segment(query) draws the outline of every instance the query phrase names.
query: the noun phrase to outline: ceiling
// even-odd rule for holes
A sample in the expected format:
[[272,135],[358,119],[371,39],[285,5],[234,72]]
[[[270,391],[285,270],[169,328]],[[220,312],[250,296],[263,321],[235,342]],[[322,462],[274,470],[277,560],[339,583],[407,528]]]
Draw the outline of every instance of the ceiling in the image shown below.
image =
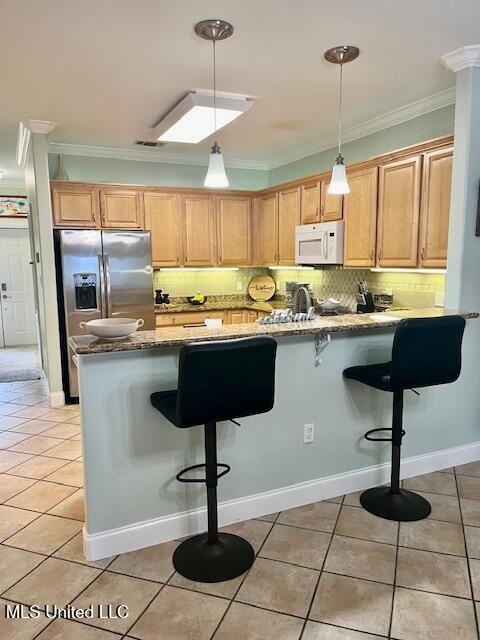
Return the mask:
[[[55,121],[58,125],[49,138],[54,142],[133,150],[133,140],[150,136],[149,128],[191,88],[212,88],[211,44],[194,36],[193,25],[203,18],[218,17],[232,22],[236,30],[232,38],[217,44],[217,89],[256,96],[254,107],[223,130],[217,136],[226,155],[240,160],[271,163],[319,139],[330,138],[336,131],[338,69],[323,60],[323,51],[337,44],[355,44],[362,50],[359,59],[345,67],[344,114],[345,127],[350,127],[453,86],[454,76],[441,65],[439,56],[463,45],[479,43],[480,3],[476,0],[456,0],[343,0],[339,3],[316,0],[235,0],[184,0],[175,3],[170,0],[51,0],[39,3],[33,0],[2,0],[0,11],[3,26],[0,47],[2,90],[0,94],[0,169],[6,170],[6,179],[22,175],[14,164],[18,121],[30,118]],[[162,154],[207,154],[212,138],[195,145],[169,144],[162,148]]]

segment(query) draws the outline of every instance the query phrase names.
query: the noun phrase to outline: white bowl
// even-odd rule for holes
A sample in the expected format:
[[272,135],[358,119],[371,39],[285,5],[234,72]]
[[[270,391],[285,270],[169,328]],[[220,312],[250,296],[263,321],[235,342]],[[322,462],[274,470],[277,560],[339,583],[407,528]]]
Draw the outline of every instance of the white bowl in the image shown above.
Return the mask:
[[97,337],[108,340],[117,340],[122,339],[131,335],[145,324],[143,319],[121,318],[109,318],[107,319],[98,319],[79,323],[80,328]]
[[329,298],[325,300],[321,300],[317,299],[317,302],[320,307],[325,311],[331,311],[335,310],[340,306],[341,302],[333,298]]

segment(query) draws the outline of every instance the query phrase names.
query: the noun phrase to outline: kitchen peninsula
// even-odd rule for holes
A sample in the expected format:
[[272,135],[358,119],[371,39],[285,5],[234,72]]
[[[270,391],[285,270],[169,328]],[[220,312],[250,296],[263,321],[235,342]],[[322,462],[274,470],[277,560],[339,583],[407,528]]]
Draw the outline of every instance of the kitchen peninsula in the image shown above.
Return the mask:
[[[242,419],[240,428],[226,422],[218,425],[218,460],[232,465],[232,472],[224,479],[219,492],[219,518],[223,525],[358,490],[385,481],[388,473],[388,449],[363,442],[363,432],[374,427],[389,426],[392,405],[388,396],[343,380],[342,372],[348,366],[389,360],[394,328],[403,317],[429,317],[451,312],[434,309],[366,315],[348,315],[316,319],[310,322],[279,325],[242,324],[224,326],[220,329],[167,327],[138,333],[122,341],[104,342],[87,335],[69,339],[78,359],[83,434],[86,514],[84,539],[87,558],[96,559],[170,540],[205,529],[204,493],[195,485],[181,485],[174,479],[180,468],[204,461],[201,429],[176,430],[150,405],[151,392],[176,388],[179,347],[189,342],[268,334],[278,338],[275,406],[270,413]],[[471,381],[476,380],[480,350],[480,329],[476,313],[460,313],[468,319],[464,342],[464,360],[461,378],[449,387],[423,389],[421,396],[407,393],[405,401],[405,450],[404,475],[409,476],[467,462],[477,458],[478,407]],[[315,424],[314,443],[303,444],[304,424]],[[462,407],[462,422],[458,422],[458,407]]]

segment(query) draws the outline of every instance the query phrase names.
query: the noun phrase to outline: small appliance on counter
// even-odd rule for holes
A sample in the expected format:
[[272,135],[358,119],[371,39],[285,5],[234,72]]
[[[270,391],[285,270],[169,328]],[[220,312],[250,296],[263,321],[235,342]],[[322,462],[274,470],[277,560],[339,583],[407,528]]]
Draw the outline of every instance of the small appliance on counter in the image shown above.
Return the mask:
[[311,289],[310,284],[306,283],[286,282],[286,298],[287,308],[291,310],[293,314],[304,313],[308,313],[309,309],[313,306],[312,299],[313,295]]
[[162,289],[158,289],[156,290],[155,291],[155,304],[170,304],[169,293],[162,293]]
[[382,294],[374,294],[374,303],[376,311],[382,311],[386,310],[393,305],[393,294],[380,293]]
[[375,311],[375,307],[372,293],[368,291],[368,288],[366,282],[359,281],[357,284],[357,292],[355,296],[355,299],[357,303],[357,313],[371,313]]

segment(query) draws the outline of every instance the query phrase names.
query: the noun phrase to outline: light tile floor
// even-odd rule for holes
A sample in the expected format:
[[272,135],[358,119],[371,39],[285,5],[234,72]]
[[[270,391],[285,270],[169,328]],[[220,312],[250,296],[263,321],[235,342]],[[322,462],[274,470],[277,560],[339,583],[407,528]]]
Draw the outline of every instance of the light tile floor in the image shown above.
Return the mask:
[[[407,480],[404,485],[423,494],[433,505],[430,519],[400,525],[373,517],[360,507],[357,493],[230,526],[225,529],[246,537],[256,550],[257,560],[248,574],[222,584],[192,583],[175,572],[171,560],[177,541],[95,562],[86,561],[82,552],[83,498],[79,407],[49,410],[44,381],[0,384],[0,638],[11,640],[111,640],[129,638],[144,640],[367,640],[478,640],[476,607],[480,606],[480,461]],[[85,606],[91,604],[128,604],[129,616],[123,619],[71,621],[40,618],[14,621],[4,619],[4,605],[17,603]]]

